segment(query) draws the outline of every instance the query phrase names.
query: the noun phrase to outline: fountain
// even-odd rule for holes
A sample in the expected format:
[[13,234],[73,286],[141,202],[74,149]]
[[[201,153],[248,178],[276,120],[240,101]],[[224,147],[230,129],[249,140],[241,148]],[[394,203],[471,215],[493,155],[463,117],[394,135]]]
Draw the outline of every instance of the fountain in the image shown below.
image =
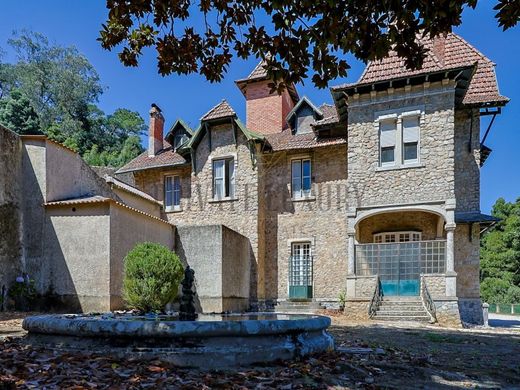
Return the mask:
[[74,315],[44,315],[28,317],[23,321],[23,328],[29,332],[25,339],[28,344],[63,350],[89,353],[93,351],[123,358],[158,359],[170,362],[181,367],[195,367],[207,369],[242,366],[246,365],[292,359],[335,348],[333,340],[326,330],[330,325],[330,318],[317,315],[297,315],[270,313],[226,314],[203,314],[197,315],[195,311],[192,287],[194,276],[193,270],[187,266],[182,284],[183,292],[179,316],[155,315],[139,315],[110,313],[103,315],[78,314]]

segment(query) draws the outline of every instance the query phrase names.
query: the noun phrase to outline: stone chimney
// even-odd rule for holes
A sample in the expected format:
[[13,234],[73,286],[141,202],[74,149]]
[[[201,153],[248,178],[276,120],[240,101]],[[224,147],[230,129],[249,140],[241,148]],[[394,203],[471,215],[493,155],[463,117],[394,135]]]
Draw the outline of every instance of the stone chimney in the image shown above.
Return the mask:
[[278,133],[289,127],[285,118],[298,100],[298,96],[296,90],[292,85],[279,94],[275,91],[271,92],[269,85],[271,81],[263,67],[263,62],[260,62],[247,78],[239,80],[235,82],[243,94],[246,99],[246,128],[262,134]]
[[163,141],[164,119],[160,108],[156,104],[152,104],[150,111],[149,131],[148,150],[148,156],[152,157],[156,155],[159,151],[163,149]]

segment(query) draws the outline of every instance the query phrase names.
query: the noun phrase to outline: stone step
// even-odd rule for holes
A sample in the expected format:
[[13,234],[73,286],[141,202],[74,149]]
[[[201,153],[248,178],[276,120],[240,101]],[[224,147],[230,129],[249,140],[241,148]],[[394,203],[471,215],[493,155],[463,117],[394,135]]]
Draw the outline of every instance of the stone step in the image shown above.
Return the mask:
[[425,309],[422,305],[418,305],[416,306],[397,307],[395,306],[380,306],[378,310],[381,311],[424,311]]
[[428,315],[427,311],[423,309],[423,310],[412,311],[404,310],[397,310],[377,311],[378,316],[379,315],[385,316],[402,315],[412,315],[410,316],[419,315]]
[[417,322],[430,322],[430,317],[428,316],[385,316],[381,317],[376,314],[372,319],[374,320],[381,321],[398,321]]
[[392,301],[383,300],[382,299],[381,304],[386,305],[407,306],[414,305],[422,305],[422,301],[421,300],[405,301]]

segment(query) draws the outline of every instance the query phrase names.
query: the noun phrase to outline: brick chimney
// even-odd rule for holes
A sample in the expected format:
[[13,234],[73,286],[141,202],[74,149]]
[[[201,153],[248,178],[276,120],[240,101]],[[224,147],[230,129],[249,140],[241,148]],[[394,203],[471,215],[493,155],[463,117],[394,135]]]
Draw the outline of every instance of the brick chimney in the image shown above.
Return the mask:
[[433,53],[440,63],[442,67],[443,66],[444,66],[445,55],[446,43],[447,36],[445,33],[434,38],[433,41],[432,49]]
[[152,157],[156,155],[159,151],[163,149],[163,141],[164,119],[160,108],[156,104],[152,104],[150,111],[149,131],[148,150],[148,156]]
[[289,127],[285,118],[298,100],[296,89],[292,86],[286,89],[280,95],[277,91],[271,92],[268,85],[272,81],[267,78],[267,74],[263,67],[263,62],[260,62],[250,75],[246,78],[241,80],[237,80],[236,83],[246,98],[246,124],[247,128],[262,134],[267,134],[278,133]]

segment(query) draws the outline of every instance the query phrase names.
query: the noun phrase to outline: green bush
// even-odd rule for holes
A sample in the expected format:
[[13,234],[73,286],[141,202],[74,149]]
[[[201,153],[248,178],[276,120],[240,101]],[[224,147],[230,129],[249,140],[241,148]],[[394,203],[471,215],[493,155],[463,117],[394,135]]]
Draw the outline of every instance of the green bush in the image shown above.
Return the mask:
[[155,311],[163,311],[166,304],[175,299],[181,281],[183,276],[183,267],[177,255],[164,246],[153,243],[143,243],[137,245],[129,252],[124,261],[124,265],[125,273],[123,287],[123,295],[125,300],[130,307],[146,312]]

